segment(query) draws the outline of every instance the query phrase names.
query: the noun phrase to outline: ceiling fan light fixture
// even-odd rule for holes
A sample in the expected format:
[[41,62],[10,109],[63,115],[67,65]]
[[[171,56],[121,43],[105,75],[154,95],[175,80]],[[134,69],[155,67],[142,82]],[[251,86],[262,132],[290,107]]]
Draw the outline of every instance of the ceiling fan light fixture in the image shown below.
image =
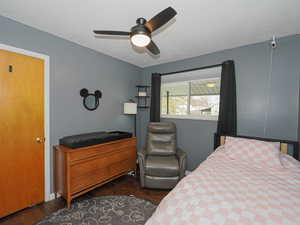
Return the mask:
[[146,34],[135,34],[131,36],[131,41],[133,44],[134,45],[138,47],[144,47],[148,45],[151,41],[151,38]]
[[145,47],[151,54],[155,55],[159,55],[160,51],[157,45],[152,40],[152,32],[153,32],[163,26],[171,20],[177,13],[172,7],[168,7],[153,17],[148,21],[144,18],[141,17],[136,20],[136,25],[132,27],[131,26],[130,32],[123,31],[103,30],[94,30],[94,33],[98,35],[108,35],[125,36],[129,38],[132,44],[133,45],[139,47]]

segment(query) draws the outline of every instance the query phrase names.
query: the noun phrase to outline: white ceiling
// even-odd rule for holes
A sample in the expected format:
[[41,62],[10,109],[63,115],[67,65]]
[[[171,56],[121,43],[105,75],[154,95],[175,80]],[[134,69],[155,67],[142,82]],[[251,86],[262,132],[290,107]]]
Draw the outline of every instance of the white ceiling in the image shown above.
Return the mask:
[[[60,0],[45,0],[41,1],[33,0],[20,1],[16,0],[0,0],[0,14],[7,17],[82,45],[103,53],[142,67],[174,61],[222,50],[258,42],[270,39],[272,35],[283,36],[300,33],[300,0],[188,0],[163,0],[159,1],[147,0]],[[150,18],[168,6],[172,6],[178,13],[176,17],[165,26],[154,33],[153,39],[162,51],[159,57],[154,57],[145,51],[137,51],[133,49],[128,39],[96,38],[91,31],[97,29],[120,30],[129,31],[138,17]]]

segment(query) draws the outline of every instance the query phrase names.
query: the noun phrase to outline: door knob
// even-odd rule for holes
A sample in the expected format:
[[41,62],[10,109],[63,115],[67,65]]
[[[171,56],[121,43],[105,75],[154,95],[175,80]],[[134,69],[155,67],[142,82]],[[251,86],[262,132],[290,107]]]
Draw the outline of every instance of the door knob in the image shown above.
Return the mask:
[[36,142],[41,143],[45,141],[45,138],[41,138],[37,137],[36,140]]

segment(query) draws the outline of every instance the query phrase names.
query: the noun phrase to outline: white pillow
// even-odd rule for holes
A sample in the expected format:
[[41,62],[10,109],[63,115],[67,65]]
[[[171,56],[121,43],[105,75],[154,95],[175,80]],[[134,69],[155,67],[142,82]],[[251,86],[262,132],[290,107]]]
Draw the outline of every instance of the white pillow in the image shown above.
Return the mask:
[[226,153],[231,159],[239,160],[243,160],[260,166],[269,167],[282,168],[279,157],[280,153],[280,142],[269,142],[252,139],[232,137],[228,136],[225,140],[225,145],[224,145]]

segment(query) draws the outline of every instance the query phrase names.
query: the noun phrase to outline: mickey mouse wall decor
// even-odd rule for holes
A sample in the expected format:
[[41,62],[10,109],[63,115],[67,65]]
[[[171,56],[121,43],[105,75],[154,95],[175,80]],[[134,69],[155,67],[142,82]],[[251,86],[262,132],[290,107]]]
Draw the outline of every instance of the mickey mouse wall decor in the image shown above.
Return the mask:
[[102,98],[102,92],[99,90],[97,90],[93,93],[88,93],[90,92],[86,89],[84,88],[80,90],[80,96],[83,97],[83,104],[86,109],[90,111],[96,110],[98,108],[99,104],[99,99]]

